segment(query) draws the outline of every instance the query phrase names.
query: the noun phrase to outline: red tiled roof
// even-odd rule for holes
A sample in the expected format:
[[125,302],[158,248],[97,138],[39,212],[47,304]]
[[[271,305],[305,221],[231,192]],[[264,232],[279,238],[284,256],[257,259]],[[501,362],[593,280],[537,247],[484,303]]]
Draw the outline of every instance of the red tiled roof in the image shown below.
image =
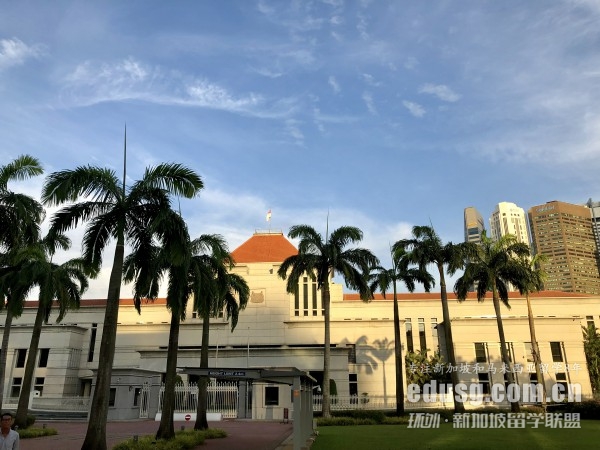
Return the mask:
[[[106,299],[82,299],[79,306],[84,307],[105,306],[107,301]],[[145,305],[149,305],[166,306],[166,298],[158,298],[155,300],[151,300],[145,299],[141,301],[142,308]],[[134,306],[134,300],[130,298],[128,299],[123,299],[123,298],[119,300],[119,306]],[[27,300],[24,305],[25,308],[37,308],[39,303],[37,300]]]
[[282,262],[288,257],[298,253],[297,249],[284,237],[282,233],[256,233],[249,239],[233,251],[232,254],[236,264],[243,263],[271,262],[276,263]]
[[[530,298],[584,298],[591,297],[593,296],[588,294],[554,291],[541,291],[541,292],[530,293]],[[424,293],[426,292],[420,292],[418,293],[398,293],[397,296],[399,301],[432,300],[440,301],[440,293],[436,292]],[[343,301],[354,301],[361,300],[359,293],[343,293]],[[385,299],[381,293],[376,293],[373,300],[393,300],[393,294],[388,292]],[[525,297],[516,291],[509,293],[509,298],[521,298]],[[457,300],[456,295],[452,292],[448,292],[448,300]],[[467,297],[467,299],[476,299],[476,293],[470,292]],[[488,293],[487,297],[491,298],[491,293]]]

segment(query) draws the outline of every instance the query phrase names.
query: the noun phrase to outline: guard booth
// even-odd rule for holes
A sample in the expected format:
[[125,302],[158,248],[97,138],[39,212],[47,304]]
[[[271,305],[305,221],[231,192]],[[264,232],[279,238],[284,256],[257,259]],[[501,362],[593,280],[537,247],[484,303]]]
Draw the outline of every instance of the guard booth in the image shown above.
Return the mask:
[[[293,450],[299,450],[304,447],[307,441],[313,433],[313,390],[316,380],[306,372],[295,368],[202,368],[181,368],[180,373],[193,376],[213,378],[218,380],[239,381],[239,395],[238,418],[248,417],[248,412],[251,411],[251,418],[258,420],[279,420],[283,421],[291,417],[285,417],[287,401],[278,402],[275,406],[275,398],[284,400],[279,391],[271,388],[278,385],[286,385],[291,387],[291,397],[290,401],[292,408],[291,420],[293,421]],[[260,392],[256,392],[259,386],[261,387]]]

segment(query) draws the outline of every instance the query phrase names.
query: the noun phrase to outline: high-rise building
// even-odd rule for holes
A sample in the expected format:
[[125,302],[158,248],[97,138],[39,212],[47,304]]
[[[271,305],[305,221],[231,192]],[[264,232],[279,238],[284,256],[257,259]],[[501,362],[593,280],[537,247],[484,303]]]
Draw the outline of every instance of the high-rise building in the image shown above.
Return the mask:
[[598,267],[600,272],[600,202],[593,202],[591,197],[586,204],[590,210],[592,218],[592,225],[596,243],[596,255]]
[[529,216],[535,252],[546,256],[547,260],[541,267],[548,275],[543,287],[547,290],[596,294],[600,294],[600,276],[596,256],[596,242],[593,231],[591,210],[587,206],[577,205],[556,201],[552,201],[542,205],[534,206],[529,211]]
[[484,219],[475,207],[468,207],[464,209],[464,228],[465,242],[472,242],[477,244],[481,242],[481,233],[485,230]]
[[525,244],[530,245],[529,235],[526,216],[524,210],[513,203],[509,202],[499,202],[490,218],[490,229],[492,239],[497,240],[501,237],[508,234],[515,235],[518,241]]

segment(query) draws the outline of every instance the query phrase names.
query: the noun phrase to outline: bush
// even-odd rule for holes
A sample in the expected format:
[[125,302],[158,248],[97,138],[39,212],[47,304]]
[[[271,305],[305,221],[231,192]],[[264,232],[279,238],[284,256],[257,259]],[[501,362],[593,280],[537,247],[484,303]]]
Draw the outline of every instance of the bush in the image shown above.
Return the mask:
[[572,413],[579,413],[582,420],[583,419],[596,420],[600,420],[600,400],[589,400],[577,403],[566,403],[562,409],[561,407],[561,412]]
[[356,419],[368,419],[373,421],[376,423],[383,423],[385,419],[385,413],[381,411],[375,410],[349,410],[345,411],[336,411],[332,412],[332,417],[348,417]]
[[317,426],[344,426],[367,425],[375,425],[379,423],[371,419],[365,419],[367,418],[360,419],[348,417],[333,417],[328,419],[323,418],[317,419]]
[[39,437],[55,435],[58,434],[57,430],[52,428],[48,428],[28,427],[30,428],[20,429],[18,431],[21,439],[35,438]]
[[199,445],[203,444],[205,439],[220,438],[226,437],[226,431],[218,429],[209,429],[200,431],[196,430],[187,430],[176,432],[175,438],[171,440],[157,440],[152,436],[146,436],[139,438],[137,442],[132,439],[122,442],[113,447],[113,450],[144,450],[148,449],[161,450],[170,450],[191,449]]

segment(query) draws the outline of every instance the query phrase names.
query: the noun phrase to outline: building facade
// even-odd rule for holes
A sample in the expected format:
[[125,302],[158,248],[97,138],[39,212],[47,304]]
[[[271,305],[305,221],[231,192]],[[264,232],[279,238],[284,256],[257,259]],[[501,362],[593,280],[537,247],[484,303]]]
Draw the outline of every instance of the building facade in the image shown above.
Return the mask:
[[464,230],[465,242],[470,242],[478,244],[481,242],[481,237],[482,233],[485,229],[485,225],[483,217],[475,207],[467,207],[464,211]]
[[501,237],[510,234],[516,236],[518,242],[524,243],[530,246],[530,242],[526,216],[524,210],[513,203],[509,202],[499,202],[496,207],[490,218],[490,230],[492,239],[497,240]]
[[545,283],[545,289],[594,294],[600,294],[600,277],[597,261],[597,247],[592,225],[592,218],[590,210],[587,206],[570,204],[558,201],[552,201],[545,204],[532,207],[528,213],[532,231],[533,243],[535,253],[545,255],[548,260],[540,265],[547,275]]
[[[233,270],[246,279],[251,291],[249,305],[240,314],[237,326],[234,331],[223,317],[210,320],[210,367],[221,368],[266,367],[296,367],[307,372],[321,384],[323,376],[323,313],[319,290],[310,277],[302,279],[295,294],[286,293],[286,282],[276,275],[281,262],[298,250],[280,233],[257,233],[235,250],[236,265]],[[391,400],[395,394],[393,298],[379,295],[369,303],[361,301],[356,294],[344,293],[341,284],[331,283],[331,374],[339,396],[357,395],[365,398],[381,396]],[[61,324],[44,325],[34,377],[36,389],[41,396],[89,396],[97,367],[102,363],[98,358],[105,304],[104,300],[84,300],[79,310],[69,312]],[[581,327],[591,322],[600,326],[600,297],[565,292],[544,292],[531,295],[542,361],[548,365],[544,378],[548,390],[555,384],[568,382],[580,385],[584,396],[592,395],[584,352]],[[114,380],[119,403],[128,403],[135,410],[144,377],[165,373],[170,316],[163,299],[144,303],[138,315],[131,300],[123,299],[120,304],[114,371],[123,374]],[[499,340],[491,298],[479,303],[473,294],[460,304],[451,293],[449,301],[456,357],[461,368],[460,377],[466,384],[503,383]],[[431,353],[444,348],[439,293],[403,293],[399,295],[403,355],[421,350]],[[505,332],[519,383],[529,382],[535,371],[532,365],[526,301],[519,293],[511,293],[511,309],[502,309]],[[14,320],[7,357],[5,397],[18,396],[35,315],[36,302],[30,302],[20,318]],[[178,367],[199,367],[202,320],[190,309],[180,327]],[[266,383],[254,386],[253,402],[270,401],[253,411],[253,417],[281,419],[291,394],[289,386]]]

